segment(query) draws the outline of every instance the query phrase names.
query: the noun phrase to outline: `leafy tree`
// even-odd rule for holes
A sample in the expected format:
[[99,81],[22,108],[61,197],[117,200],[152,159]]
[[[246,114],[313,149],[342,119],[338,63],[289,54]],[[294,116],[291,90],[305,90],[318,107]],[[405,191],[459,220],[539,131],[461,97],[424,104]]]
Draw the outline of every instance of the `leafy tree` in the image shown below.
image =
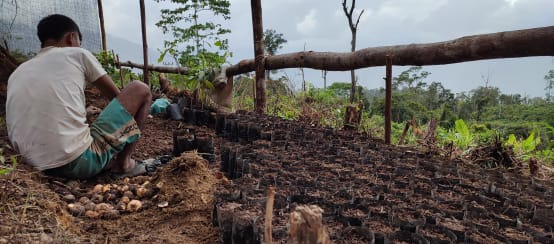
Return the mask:
[[[270,29],[266,29],[264,33],[264,44],[265,50],[268,55],[275,55],[277,51],[283,47],[283,44],[287,43],[287,40],[283,38],[283,34],[281,33],[277,33],[276,30]],[[270,80],[270,72],[268,69],[266,72],[267,80]]]
[[505,94],[501,94],[499,97],[499,101],[500,105],[517,105],[522,103],[522,98],[520,94],[515,94],[509,95]]
[[471,101],[474,107],[474,112],[475,110],[476,114],[475,120],[480,121],[485,107],[498,105],[498,99],[501,94],[499,88],[495,87],[485,87],[481,86],[471,91],[473,94]]
[[393,78],[393,88],[398,89],[402,86],[406,85],[408,89],[412,90],[417,87],[421,88],[427,85],[422,81],[427,78],[431,73],[430,73],[426,71],[422,71],[422,67],[420,66],[414,66],[412,67],[411,67],[407,70],[403,71],[399,76]]
[[[187,77],[188,86],[195,89],[200,88],[213,88],[209,78],[218,72],[215,69],[220,67],[225,62],[227,57],[232,54],[227,52],[228,48],[228,41],[223,35],[230,33],[230,30],[223,28],[221,24],[212,22],[215,16],[219,16],[226,20],[230,19],[230,2],[227,0],[171,0],[171,2],[180,6],[173,9],[161,9],[161,20],[155,25],[161,28],[164,34],[171,34],[172,38],[164,41],[164,48],[158,61],[164,60],[165,55],[169,54],[176,60],[178,64],[188,67],[190,71]],[[156,0],[157,3],[165,0]]]
[[[423,95],[424,93],[423,102],[428,109],[433,110],[441,108],[442,106],[446,106],[450,108],[454,108],[454,94],[450,90],[445,88],[441,83],[437,82],[433,82],[428,86],[427,91],[422,92]],[[424,82],[420,82],[421,85]]]
[[333,93],[335,94],[335,96],[343,98],[348,98],[350,94],[351,84],[343,82],[334,82],[336,83],[332,83],[327,89]]
[[[351,88],[351,84],[350,83],[342,82],[335,82],[330,85],[327,89],[328,90],[336,96],[336,97],[344,99],[348,99],[349,97],[350,92]],[[364,109],[369,108],[370,103],[367,96],[364,95],[364,88],[360,86],[357,86],[356,100],[360,101],[364,104]]]
[[283,38],[283,34],[281,33],[277,33],[276,30],[271,29],[267,29],[264,33],[264,39],[265,51],[270,55],[274,55],[278,52],[276,51],[280,49],[283,47],[283,44],[287,43],[287,40]]

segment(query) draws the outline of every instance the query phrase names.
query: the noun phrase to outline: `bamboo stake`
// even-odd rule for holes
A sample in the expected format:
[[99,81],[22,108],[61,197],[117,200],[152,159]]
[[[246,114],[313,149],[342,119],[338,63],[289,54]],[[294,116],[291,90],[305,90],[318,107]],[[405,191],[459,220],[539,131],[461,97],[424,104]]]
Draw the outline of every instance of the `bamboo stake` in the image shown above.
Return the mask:
[[98,7],[100,23],[101,32],[102,40],[102,45],[103,51],[107,51],[107,45],[105,27],[104,22],[103,9],[102,4],[102,0],[98,0]]
[[390,145],[391,141],[391,130],[392,108],[392,56],[390,55],[386,55],[386,87],[385,110],[385,143]]
[[143,70],[144,83],[145,83],[150,86],[149,78],[148,65],[148,49],[146,31],[146,26],[145,7],[144,0],[140,0],[141,21],[142,32],[143,52],[144,63]]
[[272,243],[272,225],[273,209],[275,192],[275,188],[271,185],[268,189],[268,193],[266,205],[265,219],[264,234],[265,243],[270,244]]
[[122,70],[119,59],[119,55],[115,55],[116,59],[116,63],[118,70],[119,68],[119,73],[122,87],[125,87],[124,82],[123,70]]

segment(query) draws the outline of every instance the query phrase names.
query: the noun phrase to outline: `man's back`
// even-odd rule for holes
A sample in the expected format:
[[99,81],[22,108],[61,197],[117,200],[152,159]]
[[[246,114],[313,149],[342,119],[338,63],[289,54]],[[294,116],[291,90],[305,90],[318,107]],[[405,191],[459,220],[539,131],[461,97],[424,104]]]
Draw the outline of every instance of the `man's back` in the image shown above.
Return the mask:
[[40,170],[58,167],[68,163],[78,157],[92,142],[86,119],[84,88],[86,81],[93,81],[106,73],[88,51],[80,48],[66,47],[62,48],[48,47],[41,50],[37,56],[22,64],[9,78],[6,107],[6,115],[9,137],[15,148],[26,158],[27,162]]

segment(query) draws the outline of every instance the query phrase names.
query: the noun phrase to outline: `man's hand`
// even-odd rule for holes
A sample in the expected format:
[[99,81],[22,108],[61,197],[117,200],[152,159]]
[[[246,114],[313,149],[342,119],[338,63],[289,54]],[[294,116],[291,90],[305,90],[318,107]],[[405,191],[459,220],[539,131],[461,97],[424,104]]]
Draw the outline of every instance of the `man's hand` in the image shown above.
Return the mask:
[[99,108],[91,105],[86,108],[86,117],[88,122],[92,123],[93,121],[97,116],[99,114],[102,112],[102,109]]

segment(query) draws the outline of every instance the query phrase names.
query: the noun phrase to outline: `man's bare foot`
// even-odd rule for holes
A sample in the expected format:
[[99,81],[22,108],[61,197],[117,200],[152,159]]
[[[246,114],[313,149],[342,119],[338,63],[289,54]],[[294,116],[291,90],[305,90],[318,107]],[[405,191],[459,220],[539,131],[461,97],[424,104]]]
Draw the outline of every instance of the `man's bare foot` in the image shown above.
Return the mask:
[[123,173],[128,172],[137,166],[137,161],[133,159],[129,158],[122,162],[123,163],[120,162],[116,159],[110,170],[111,171],[115,173]]

